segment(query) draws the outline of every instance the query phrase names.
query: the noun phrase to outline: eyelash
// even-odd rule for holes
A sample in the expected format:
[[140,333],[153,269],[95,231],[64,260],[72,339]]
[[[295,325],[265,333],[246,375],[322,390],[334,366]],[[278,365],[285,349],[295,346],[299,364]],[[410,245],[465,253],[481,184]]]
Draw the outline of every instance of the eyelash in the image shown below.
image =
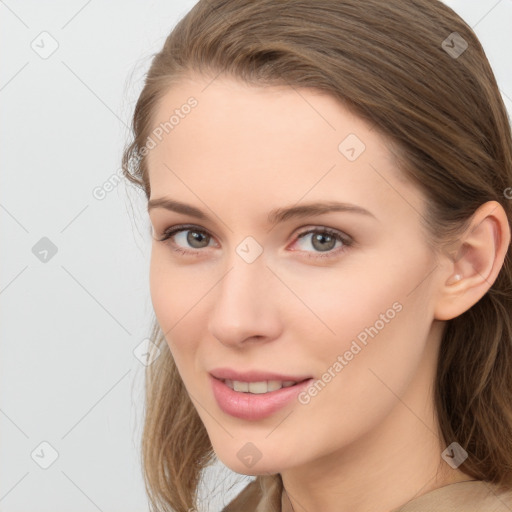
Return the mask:
[[[299,233],[296,237],[295,241],[309,234],[313,233],[332,236],[338,241],[342,242],[344,246],[327,251],[323,254],[319,252],[311,251],[305,251],[308,258],[318,259],[321,258],[329,258],[337,256],[346,251],[354,243],[350,237],[343,235],[339,232],[325,227],[315,228]],[[164,232],[162,237],[157,239],[160,242],[164,242],[169,244],[172,250],[181,254],[189,256],[200,256],[203,249],[190,250],[186,250],[176,245],[170,240],[172,236],[183,231],[194,231],[213,238],[208,232],[193,225],[180,225],[168,229]]]

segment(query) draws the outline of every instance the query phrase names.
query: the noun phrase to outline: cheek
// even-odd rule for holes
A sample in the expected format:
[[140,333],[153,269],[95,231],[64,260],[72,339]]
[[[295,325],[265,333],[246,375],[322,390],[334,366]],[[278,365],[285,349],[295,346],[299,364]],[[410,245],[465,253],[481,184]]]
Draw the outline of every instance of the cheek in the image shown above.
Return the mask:
[[364,397],[366,403],[374,403],[376,408],[382,407],[389,392],[379,379],[379,377],[397,392],[403,392],[421,362],[432,321],[431,291],[427,277],[433,266],[427,254],[419,250],[404,257],[402,264],[388,264],[396,260],[386,258],[345,274],[344,279],[329,282],[325,295],[329,300],[321,300],[318,288],[311,296],[311,304],[316,305],[318,315],[335,331],[335,335],[319,338],[315,344],[315,356],[319,353],[320,367],[337,375],[330,392],[323,395],[334,400],[340,390],[351,389],[351,394],[343,397],[345,404],[355,411],[359,400]]
[[150,263],[150,292],[152,303],[156,318],[179,368],[181,360],[196,351],[201,335],[201,331],[204,327],[198,319],[207,317],[203,312],[205,301],[203,300],[213,285],[215,280],[205,275],[201,278],[194,265],[186,266],[180,266],[172,263],[168,253],[169,249],[158,246],[153,246]]
[[166,323],[167,329],[171,327],[190,310],[199,299],[200,295],[206,291],[206,286],[201,279],[195,279],[196,275],[192,266],[178,266],[172,260],[171,250],[162,244],[154,242],[151,254],[150,267],[150,288],[151,298],[156,315],[162,327]]
[[377,322],[380,328],[382,321],[379,315],[384,314],[385,319],[395,317],[396,310],[405,298],[407,276],[402,274],[394,275],[381,268],[373,262],[368,261],[364,264],[350,267],[342,266],[335,268],[309,270],[298,277],[290,276],[287,282],[297,298],[290,296],[290,309],[295,302],[293,308],[296,321],[300,324],[305,340],[310,339],[314,341],[316,347],[323,343],[338,350],[343,349],[345,344],[361,333],[362,339],[366,328]]
[[178,288],[171,286],[172,276],[169,271],[169,267],[165,265],[164,259],[160,249],[154,243],[151,254],[150,265],[150,293],[154,311],[161,328],[165,332],[171,327],[173,311],[175,311],[175,305]]
[[[198,358],[201,342],[205,336],[205,324],[207,301],[207,295],[218,278],[208,276],[208,268],[203,272],[198,271],[198,265],[177,265],[169,254],[170,249],[154,243],[151,254],[149,279],[151,299],[157,321],[164,335],[182,381],[189,394],[193,397],[201,395],[208,384],[205,377],[203,368],[198,367]],[[202,418],[207,423],[208,418]]]
[[326,272],[297,277],[290,286],[309,308],[299,315],[296,310],[296,330],[302,332],[302,339],[312,347],[311,359],[316,362],[315,368],[326,370],[336,362],[338,355],[345,356],[350,366],[356,366],[392,368],[398,364],[416,364],[432,321],[431,296],[427,277],[433,266],[428,253],[422,249],[421,244],[409,245],[409,253],[397,254],[391,247],[386,251],[379,251],[339,268],[333,268]]
[[[417,233],[411,233],[409,237],[404,229],[404,234],[397,240],[389,239],[379,247],[357,258],[344,273],[344,279],[330,285],[330,295],[337,294],[340,298],[341,311],[345,312],[344,317],[350,321],[356,331],[360,331],[380,320],[380,315],[384,315],[384,322],[389,317],[394,318],[400,304],[409,311],[417,301],[425,305],[430,299],[430,292],[428,288],[428,277],[435,265],[429,252],[421,239],[417,239]],[[398,314],[397,318],[406,315]],[[332,308],[329,312],[333,314]]]

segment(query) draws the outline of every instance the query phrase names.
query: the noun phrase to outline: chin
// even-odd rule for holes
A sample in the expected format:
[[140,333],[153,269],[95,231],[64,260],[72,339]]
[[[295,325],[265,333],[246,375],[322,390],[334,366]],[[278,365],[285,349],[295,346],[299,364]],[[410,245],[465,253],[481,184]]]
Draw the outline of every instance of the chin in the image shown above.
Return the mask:
[[249,476],[269,475],[280,473],[283,467],[276,462],[278,461],[271,460],[267,460],[262,456],[259,460],[253,461],[248,460],[246,464],[243,460],[244,456],[243,452],[238,458],[238,454],[226,456],[222,453],[220,454],[216,451],[218,459],[227,467],[231,470],[237,473]]

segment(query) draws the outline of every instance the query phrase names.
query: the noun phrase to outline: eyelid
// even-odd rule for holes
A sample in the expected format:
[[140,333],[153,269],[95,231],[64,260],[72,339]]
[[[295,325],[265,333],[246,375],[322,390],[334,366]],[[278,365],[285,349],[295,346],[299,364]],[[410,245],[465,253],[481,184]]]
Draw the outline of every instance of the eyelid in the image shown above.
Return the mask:
[[191,224],[181,224],[179,225],[175,225],[165,229],[162,234],[157,240],[160,241],[165,241],[172,236],[182,231],[188,231],[186,230],[194,231],[206,234],[211,237],[214,238],[214,237],[208,230],[197,225]]
[[202,249],[184,249],[177,245],[172,242],[171,237],[182,232],[193,231],[201,233],[206,235],[212,239],[216,238],[208,232],[209,231],[197,225],[191,224],[181,224],[172,226],[164,230],[163,234],[159,237],[155,238],[157,241],[162,242],[169,245],[171,249],[182,254],[190,255],[195,256],[200,256],[203,251]]
[[[293,252],[301,252],[306,253],[307,257],[315,259],[322,258],[334,258],[341,253],[345,251],[351,246],[355,244],[355,240],[349,235],[339,230],[325,226],[319,225],[310,225],[295,235],[291,245],[295,244],[300,238],[312,233],[316,233],[327,234],[334,237],[342,242],[344,246],[323,253],[320,251],[303,251],[292,249]],[[160,242],[169,243],[174,251],[184,254],[198,256],[203,252],[206,247],[202,249],[184,249],[179,246],[174,247],[170,237],[184,231],[195,231],[206,235],[212,239],[216,238],[206,229],[194,224],[181,224],[172,226],[166,229],[161,236],[155,239]]]
[[315,226],[313,227],[309,227],[302,231],[296,235],[292,245],[296,243],[301,238],[309,234],[314,233],[327,234],[342,242],[342,247],[323,252],[321,251],[296,251],[299,252],[304,252],[308,258],[316,259],[323,258],[335,258],[345,251],[355,243],[354,239],[349,235],[339,230],[325,226]]
[[299,232],[296,236],[296,240],[308,234],[313,233],[325,233],[330,235],[335,236],[345,243],[349,244],[353,242],[352,237],[345,233],[339,230],[325,226],[317,225],[319,226],[311,226],[304,229],[306,230]]

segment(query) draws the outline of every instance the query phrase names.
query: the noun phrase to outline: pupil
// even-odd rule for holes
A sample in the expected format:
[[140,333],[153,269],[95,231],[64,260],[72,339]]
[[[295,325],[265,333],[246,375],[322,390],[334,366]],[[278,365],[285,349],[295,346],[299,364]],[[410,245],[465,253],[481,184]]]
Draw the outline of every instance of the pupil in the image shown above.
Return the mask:
[[204,241],[205,237],[206,238],[204,234],[198,232],[191,231],[187,232],[189,233],[187,237],[187,242],[192,246],[194,246],[194,243],[199,242],[199,247],[201,247],[200,241]]
[[[322,250],[320,251],[325,251],[333,248],[332,243],[334,239],[331,235],[325,234],[318,234],[313,237],[313,244],[316,248]],[[318,241],[320,244],[317,248],[316,244]],[[325,243],[327,239],[327,244],[325,244]],[[331,244],[328,243],[331,242]]]

